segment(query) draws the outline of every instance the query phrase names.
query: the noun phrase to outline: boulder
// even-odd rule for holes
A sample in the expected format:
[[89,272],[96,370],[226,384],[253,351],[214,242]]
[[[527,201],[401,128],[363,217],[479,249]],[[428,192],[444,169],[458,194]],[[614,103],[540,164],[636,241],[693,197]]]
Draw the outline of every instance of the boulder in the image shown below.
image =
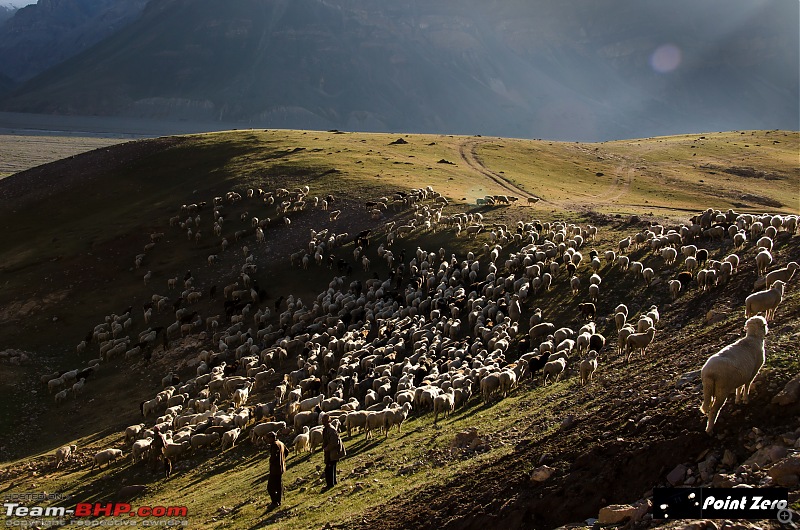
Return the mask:
[[800,482],[800,454],[794,454],[776,463],[767,470],[768,474],[777,485],[784,487],[797,487]]
[[555,469],[546,465],[535,468],[531,476],[531,480],[534,482],[543,482],[547,480],[555,473]]
[[467,431],[461,432],[456,434],[454,439],[450,447],[457,448],[466,448],[472,446],[478,437],[477,429],[471,428]]
[[780,392],[774,396],[771,402],[778,405],[785,406],[797,403],[800,399],[800,374],[798,374],[791,380],[790,380]]
[[726,467],[731,468],[737,463],[737,459],[734,453],[727,449],[725,449],[721,463]]
[[606,524],[617,524],[634,518],[637,512],[637,508],[631,505],[626,504],[624,505],[611,505],[601,508],[599,512],[597,523],[601,525]]
[[727,314],[723,312],[712,309],[708,311],[705,317],[705,324],[711,325],[720,322],[726,318]]
[[677,486],[683,483],[688,468],[684,464],[680,464],[673,469],[666,477],[667,481],[673,486]]
[[684,386],[698,382],[701,374],[701,370],[695,370],[681,375],[675,385],[678,388],[683,388]]
[[768,464],[779,460],[785,457],[787,453],[787,449],[783,446],[779,445],[772,445],[761,448],[757,451],[746,460],[743,464],[748,466],[757,465],[763,467]]

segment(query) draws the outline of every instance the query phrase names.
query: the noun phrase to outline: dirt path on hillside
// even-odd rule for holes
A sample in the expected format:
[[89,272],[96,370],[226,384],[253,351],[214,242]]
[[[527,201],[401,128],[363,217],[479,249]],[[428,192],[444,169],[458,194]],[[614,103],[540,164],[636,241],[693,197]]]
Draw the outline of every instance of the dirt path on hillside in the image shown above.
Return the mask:
[[[480,145],[488,143],[488,140],[478,139],[467,139],[460,144],[459,149],[459,154],[461,159],[468,167],[493,181],[497,185],[514,195],[518,195],[525,199],[537,196],[517,186],[501,175],[487,168],[477,154],[477,149]],[[557,205],[557,204],[539,197],[540,201],[548,204]]]
[[584,201],[577,200],[563,201],[553,201],[533,194],[515,185],[502,175],[491,170],[486,166],[477,154],[477,148],[491,142],[488,140],[471,138],[463,141],[459,147],[460,158],[468,167],[486,177],[502,188],[515,195],[519,195],[524,198],[533,197],[538,197],[541,203],[547,204],[557,208],[578,211],[586,211],[601,206],[608,206],[616,202],[630,189],[638,162],[623,161],[616,169],[616,176],[611,184],[602,194],[589,198]]

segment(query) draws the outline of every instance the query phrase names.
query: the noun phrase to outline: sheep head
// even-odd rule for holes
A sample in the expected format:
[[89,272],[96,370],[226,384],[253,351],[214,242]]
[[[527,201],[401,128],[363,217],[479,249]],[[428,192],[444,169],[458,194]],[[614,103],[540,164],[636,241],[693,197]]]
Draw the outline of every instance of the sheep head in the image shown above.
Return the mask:
[[753,316],[746,321],[744,328],[747,335],[758,338],[764,338],[768,332],[768,327],[766,319],[761,316]]

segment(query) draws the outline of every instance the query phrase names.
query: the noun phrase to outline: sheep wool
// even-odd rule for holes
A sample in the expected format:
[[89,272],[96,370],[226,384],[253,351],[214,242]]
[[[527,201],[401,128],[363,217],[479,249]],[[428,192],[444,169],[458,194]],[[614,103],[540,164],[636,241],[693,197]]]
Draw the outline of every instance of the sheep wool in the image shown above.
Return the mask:
[[765,362],[765,338],[768,331],[767,320],[760,316],[754,316],[747,320],[744,328],[746,336],[727,346],[709,358],[701,369],[704,398],[700,409],[708,418],[706,433],[711,434],[720,411],[731,392],[736,391],[735,403],[747,403],[751,384]]

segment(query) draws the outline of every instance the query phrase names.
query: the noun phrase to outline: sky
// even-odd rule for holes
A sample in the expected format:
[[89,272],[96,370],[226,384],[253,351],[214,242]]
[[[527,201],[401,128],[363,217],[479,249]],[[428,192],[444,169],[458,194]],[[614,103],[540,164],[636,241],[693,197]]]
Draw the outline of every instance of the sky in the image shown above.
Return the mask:
[[13,6],[18,8],[23,7],[30,4],[35,4],[37,0],[0,0],[0,5],[8,5]]

